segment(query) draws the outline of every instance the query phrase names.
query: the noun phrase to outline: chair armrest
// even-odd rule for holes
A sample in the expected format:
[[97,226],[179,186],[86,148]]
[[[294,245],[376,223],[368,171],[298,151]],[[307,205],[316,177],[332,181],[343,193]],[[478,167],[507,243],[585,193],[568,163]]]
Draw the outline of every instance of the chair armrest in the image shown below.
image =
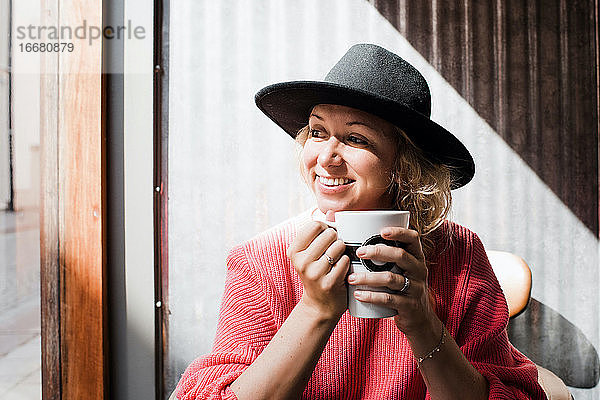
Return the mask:
[[531,295],[532,279],[531,270],[525,261],[521,258],[511,253],[498,251],[487,251],[488,258],[503,291],[508,305],[510,318],[521,313],[527,306]]

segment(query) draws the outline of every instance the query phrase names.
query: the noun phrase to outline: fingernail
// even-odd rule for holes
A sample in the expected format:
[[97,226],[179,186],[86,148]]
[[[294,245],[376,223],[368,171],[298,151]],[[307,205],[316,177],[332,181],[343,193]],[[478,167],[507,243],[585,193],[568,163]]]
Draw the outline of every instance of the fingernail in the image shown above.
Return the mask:
[[388,236],[392,234],[392,230],[388,228],[383,228],[381,232],[381,236]]
[[356,251],[356,255],[360,257],[365,256],[366,254],[366,249],[363,247],[359,247]]
[[350,274],[347,279],[348,279],[349,284],[350,283],[354,283],[355,282],[357,277],[356,278],[356,274],[352,273],[354,274]]
[[363,292],[361,291],[355,291],[354,293],[354,297],[357,299],[359,299],[363,298]]

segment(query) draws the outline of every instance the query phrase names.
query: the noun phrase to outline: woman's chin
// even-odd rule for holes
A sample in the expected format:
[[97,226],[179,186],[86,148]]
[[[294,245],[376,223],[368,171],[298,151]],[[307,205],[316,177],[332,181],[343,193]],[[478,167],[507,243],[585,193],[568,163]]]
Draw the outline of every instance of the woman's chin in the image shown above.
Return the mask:
[[327,213],[327,211],[332,211],[336,212],[341,211],[360,210],[356,206],[349,202],[341,201],[333,201],[326,199],[317,199],[317,206],[323,213]]
[[373,204],[375,203],[367,204],[358,204],[346,202],[335,201],[321,200],[317,199],[317,208],[325,214],[329,211],[339,212],[340,211],[354,211],[375,210],[392,209],[393,207],[388,204]]
[[333,211],[335,212],[347,210],[347,208],[342,204],[336,203],[338,202],[325,201],[321,201],[317,200],[317,206],[322,213],[323,211],[324,215],[328,211]]

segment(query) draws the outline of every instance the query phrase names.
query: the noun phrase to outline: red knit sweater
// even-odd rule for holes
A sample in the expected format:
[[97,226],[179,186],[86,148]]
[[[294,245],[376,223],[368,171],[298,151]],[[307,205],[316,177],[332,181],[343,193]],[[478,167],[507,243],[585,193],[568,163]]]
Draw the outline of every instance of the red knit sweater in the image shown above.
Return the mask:
[[[303,215],[262,234],[231,251],[227,261],[228,270],[216,338],[212,352],[195,360],[185,371],[177,387],[177,396],[180,400],[203,399],[237,399],[229,385],[257,358],[301,298],[303,287],[285,252],[300,225],[309,218]],[[538,383],[536,367],[509,343],[506,332],[508,314],[506,302],[479,238],[467,229],[452,223],[445,223],[441,229],[452,230],[451,245],[446,245],[429,267],[429,285],[435,294],[436,312],[467,358],[489,382],[490,399],[546,399]],[[430,399],[405,336],[395,326],[393,319],[363,319],[352,317],[347,311],[339,321],[328,342],[303,394],[303,399]]]

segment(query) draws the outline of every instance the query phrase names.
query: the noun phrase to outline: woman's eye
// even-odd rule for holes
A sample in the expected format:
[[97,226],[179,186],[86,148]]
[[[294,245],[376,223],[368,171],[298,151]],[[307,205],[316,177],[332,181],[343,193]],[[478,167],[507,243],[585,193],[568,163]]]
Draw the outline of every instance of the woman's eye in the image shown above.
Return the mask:
[[359,137],[352,135],[353,136],[349,136],[348,141],[354,144],[365,145],[369,144],[368,143],[367,141]]
[[323,133],[320,131],[316,129],[311,129],[310,132],[310,137],[315,138],[319,138],[323,137]]

